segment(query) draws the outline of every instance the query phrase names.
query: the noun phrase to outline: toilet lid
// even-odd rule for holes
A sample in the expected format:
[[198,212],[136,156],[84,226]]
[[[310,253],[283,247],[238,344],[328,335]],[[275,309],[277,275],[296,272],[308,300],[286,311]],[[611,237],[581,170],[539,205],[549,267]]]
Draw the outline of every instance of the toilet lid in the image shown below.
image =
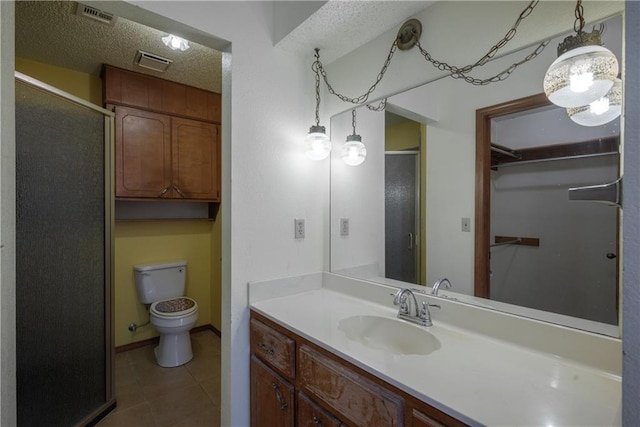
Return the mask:
[[164,317],[174,317],[187,315],[197,310],[197,303],[193,299],[186,297],[179,297],[160,301],[158,301],[152,304],[150,310],[153,314]]

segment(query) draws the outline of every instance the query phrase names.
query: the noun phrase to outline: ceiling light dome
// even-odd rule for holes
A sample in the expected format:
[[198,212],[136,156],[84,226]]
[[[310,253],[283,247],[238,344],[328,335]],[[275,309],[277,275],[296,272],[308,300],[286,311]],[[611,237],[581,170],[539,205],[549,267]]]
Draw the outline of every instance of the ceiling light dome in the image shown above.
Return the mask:
[[599,126],[610,122],[620,116],[622,109],[622,83],[620,79],[616,79],[611,90],[604,96],[592,102],[588,105],[567,109],[567,112],[572,121],[583,126]]
[[164,44],[173,50],[177,50],[184,51],[190,48],[188,41],[175,35],[170,34],[161,38]]

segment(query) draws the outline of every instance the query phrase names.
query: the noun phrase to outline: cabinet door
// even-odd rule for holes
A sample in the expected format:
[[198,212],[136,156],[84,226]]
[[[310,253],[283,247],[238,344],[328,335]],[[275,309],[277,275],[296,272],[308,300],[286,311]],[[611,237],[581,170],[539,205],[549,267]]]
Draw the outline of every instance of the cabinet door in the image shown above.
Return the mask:
[[412,422],[411,427],[444,427],[444,424],[443,424],[431,417],[420,411],[413,409],[412,414]]
[[328,412],[311,400],[304,393],[298,393],[297,410],[297,427],[315,427],[319,426],[334,427],[338,427],[342,426],[340,421]]
[[294,387],[288,383],[252,354],[250,375],[251,381],[251,427],[279,427],[294,426],[294,416],[295,412],[294,403]]
[[173,188],[177,194],[175,197],[211,201],[220,201],[220,152],[219,129],[218,125],[181,118],[172,118],[172,152]]
[[168,116],[125,107],[115,107],[116,118],[115,157],[116,186],[115,193],[116,197],[128,197],[151,198],[166,197],[170,195],[171,185],[171,120]]

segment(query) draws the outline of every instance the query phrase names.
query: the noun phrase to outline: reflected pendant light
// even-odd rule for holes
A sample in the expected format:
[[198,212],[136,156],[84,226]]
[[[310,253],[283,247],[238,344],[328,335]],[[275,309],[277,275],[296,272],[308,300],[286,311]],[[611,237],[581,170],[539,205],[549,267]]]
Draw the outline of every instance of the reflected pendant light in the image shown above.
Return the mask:
[[583,126],[599,126],[610,122],[620,116],[622,109],[622,83],[620,79],[616,79],[612,89],[604,96],[592,102],[588,105],[574,108],[568,108],[567,112],[572,121]]
[[581,0],[578,0],[576,7],[576,20],[574,24],[575,35],[566,37],[558,47],[558,57],[551,65],[545,75],[543,84],[545,93],[552,103],[565,108],[578,107],[586,105],[602,97],[608,93],[617,77],[619,69],[618,61],[613,53],[602,46],[601,36],[604,26],[589,33],[583,32],[584,23]]
[[356,134],[356,112],[354,108],[352,111],[352,120],[353,134],[347,136],[346,141],[341,150],[341,155],[343,160],[347,165],[354,166],[360,165],[364,162],[367,153],[366,148],[362,142],[361,136]]
[[316,106],[315,113],[316,124],[311,126],[309,132],[304,141],[304,150],[307,157],[312,160],[322,160],[328,157],[332,148],[330,139],[326,134],[325,127],[319,124],[320,89],[319,91],[320,79],[318,66],[319,60],[319,49],[315,48],[315,53],[316,61],[312,64],[312,69],[315,73]]

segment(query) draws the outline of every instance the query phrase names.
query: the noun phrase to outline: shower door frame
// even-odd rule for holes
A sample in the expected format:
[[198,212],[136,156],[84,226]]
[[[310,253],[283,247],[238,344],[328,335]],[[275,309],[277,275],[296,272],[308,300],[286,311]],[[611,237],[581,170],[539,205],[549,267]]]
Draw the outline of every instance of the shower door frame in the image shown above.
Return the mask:
[[22,73],[14,71],[15,79],[34,88],[100,113],[104,116],[104,187],[104,200],[105,206],[104,219],[105,233],[104,237],[105,245],[105,287],[104,291],[105,311],[105,377],[105,403],[92,413],[87,415],[80,425],[88,424],[102,416],[115,407],[115,348],[114,325],[114,208],[113,168],[114,156],[115,113]]

